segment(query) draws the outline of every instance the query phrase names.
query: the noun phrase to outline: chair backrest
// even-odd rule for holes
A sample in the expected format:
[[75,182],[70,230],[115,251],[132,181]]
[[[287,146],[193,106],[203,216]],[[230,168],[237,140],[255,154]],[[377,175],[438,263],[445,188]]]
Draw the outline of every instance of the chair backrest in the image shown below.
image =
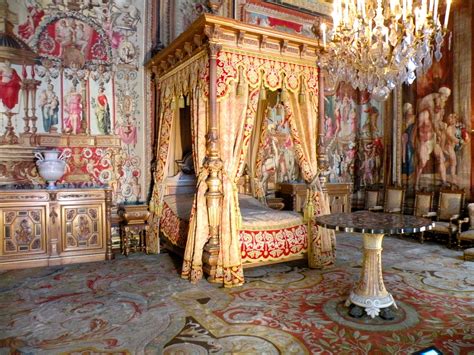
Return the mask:
[[470,228],[473,229],[474,229],[474,203],[469,203],[467,207],[470,221]]
[[368,209],[379,205],[379,202],[380,190],[370,189],[366,189],[365,194],[365,207],[366,211]]
[[464,190],[441,190],[439,197],[438,211],[437,215],[439,220],[448,220],[454,215],[460,215],[462,208],[464,200]]
[[427,213],[432,211],[434,198],[434,193],[432,192],[421,192],[417,191],[415,195],[415,199],[413,213],[416,216],[420,217],[427,214]]
[[384,208],[384,212],[392,212],[403,213],[405,193],[405,189],[401,187],[388,187],[385,191]]

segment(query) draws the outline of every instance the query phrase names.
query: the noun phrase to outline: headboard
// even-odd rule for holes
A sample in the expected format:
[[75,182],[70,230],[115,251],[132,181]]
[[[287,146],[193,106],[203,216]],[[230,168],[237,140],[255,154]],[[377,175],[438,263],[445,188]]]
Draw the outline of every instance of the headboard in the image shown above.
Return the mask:
[[[166,178],[166,183],[164,195],[168,195],[187,194],[194,193],[196,190],[197,179],[195,175],[184,174],[181,170],[179,173],[174,176]],[[245,173],[245,175],[241,176],[238,183],[238,190],[239,194],[252,195],[252,192],[250,180],[250,176]]]

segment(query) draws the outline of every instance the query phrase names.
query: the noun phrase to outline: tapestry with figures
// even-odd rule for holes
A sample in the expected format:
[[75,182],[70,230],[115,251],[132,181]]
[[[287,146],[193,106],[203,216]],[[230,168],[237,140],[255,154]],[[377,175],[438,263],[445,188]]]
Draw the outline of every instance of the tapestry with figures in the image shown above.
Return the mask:
[[143,60],[145,27],[148,18],[144,17],[146,1],[100,1],[96,0],[44,1],[33,0],[19,1],[4,0],[11,14],[8,18],[13,28],[12,34],[32,52],[36,58],[34,64],[22,65],[22,58],[16,57],[3,47],[0,56],[2,82],[0,131],[7,132],[0,145],[0,149],[19,152],[19,159],[12,161],[2,158],[0,162],[0,184],[29,184],[40,185],[44,182],[38,174],[34,164],[34,150],[56,148],[63,151],[68,163],[66,173],[58,183],[75,186],[84,184],[113,187],[115,201],[134,202],[145,199],[147,174],[143,157],[148,154],[145,133],[148,124],[145,120],[143,100],[144,78],[140,64]]
[[384,182],[384,153],[386,144],[384,130],[384,104],[372,99],[369,94],[353,89],[349,84],[343,83],[338,86],[334,95],[325,97],[324,139],[329,161],[329,181],[333,183],[354,183],[354,191],[369,186]]

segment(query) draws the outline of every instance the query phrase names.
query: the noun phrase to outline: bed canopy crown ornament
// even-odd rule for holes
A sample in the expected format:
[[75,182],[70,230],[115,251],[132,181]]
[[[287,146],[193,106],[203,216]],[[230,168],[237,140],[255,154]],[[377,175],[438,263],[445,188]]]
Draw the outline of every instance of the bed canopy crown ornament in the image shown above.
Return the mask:
[[320,64],[338,81],[345,81],[352,84],[353,88],[370,91],[375,99],[385,100],[393,89],[403,83],[411,84],[419,76],[430,68],[434,57],[438,62],[442,56],[441,50],[448,27],[451,0],[445,0],[445,12],[444,19],[440,19],[442,7],[440,0],[413,0],[334,0],[333,21],[332,29],[326,34],[327,24],[322,22],[320,30],[326,55],[321,56]]
[[[239,206],[238,183],[247,165],[254,178],[258,173],[253,165],[248,163],[250,140],[262,126],[261,122],[267,98],[267,92],[279,91],[283,103],[285,120],[289,126],[297,160],[309,189],[307,205],[312,208],[308,216],[308,242],[312,243],[309,264],[314,267],[322,267],[334,261],[334,235],[318,229],[313,220],[314,215],[329,212],[329,206],[321,186],[315,190],[312,182],[319,172],[318,166],[325,168],[325,155],[317,152],[318,135],[323,136],[322,123],[317,114],[323,115],[323,81],[316,63],[321,48],[316,40],[243,23],[230,19],[204,14],[166,48],[157,53],[147,64],[147,68],[155,73],[158,130],[157,163],[154,175],[154,188],[149,208],[153,213],[152,229],[158,235],[161,223],[170,223],[162,219],[169,167],[176,139],[172,139],[180,116],[180,108],[189,107],[192,139],[192,151],[197,180],[192,210],[190,214],[185,246],[182,276],[193,281],[199,280],[205,271],[211,282],[219,282],[229,287],[243,284],[243,253],[245,241],[239,239],[243,217]],[[267,253],[265,257],[280,261],[290,253],[288,247],[285,252]],[[297,255],[302,256],[306,250],[301,238]],[[320,180],[324,184],[324,174],[319,174]]]

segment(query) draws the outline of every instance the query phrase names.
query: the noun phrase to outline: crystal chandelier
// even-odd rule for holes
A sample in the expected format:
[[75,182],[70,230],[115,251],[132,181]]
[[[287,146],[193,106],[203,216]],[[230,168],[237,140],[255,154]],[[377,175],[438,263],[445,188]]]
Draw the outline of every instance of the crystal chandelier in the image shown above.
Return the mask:
[[389,0],[334,0],[333,19],[333,28],[328,31],[325,23],[321,23],[321,35],[324,49],[318,65],[327,70],[332,80],[350,82],[354,88],[369,91],[375,99],[385,100],[393,88],[403,83],[412,84],[416,76],[425,72],[431,67],[433,55],[438,62],[442,56],[441,49],[447,30],[451,0],[447,0],[443,24],[441,24],[439,11],[441,7],[438,0]]

